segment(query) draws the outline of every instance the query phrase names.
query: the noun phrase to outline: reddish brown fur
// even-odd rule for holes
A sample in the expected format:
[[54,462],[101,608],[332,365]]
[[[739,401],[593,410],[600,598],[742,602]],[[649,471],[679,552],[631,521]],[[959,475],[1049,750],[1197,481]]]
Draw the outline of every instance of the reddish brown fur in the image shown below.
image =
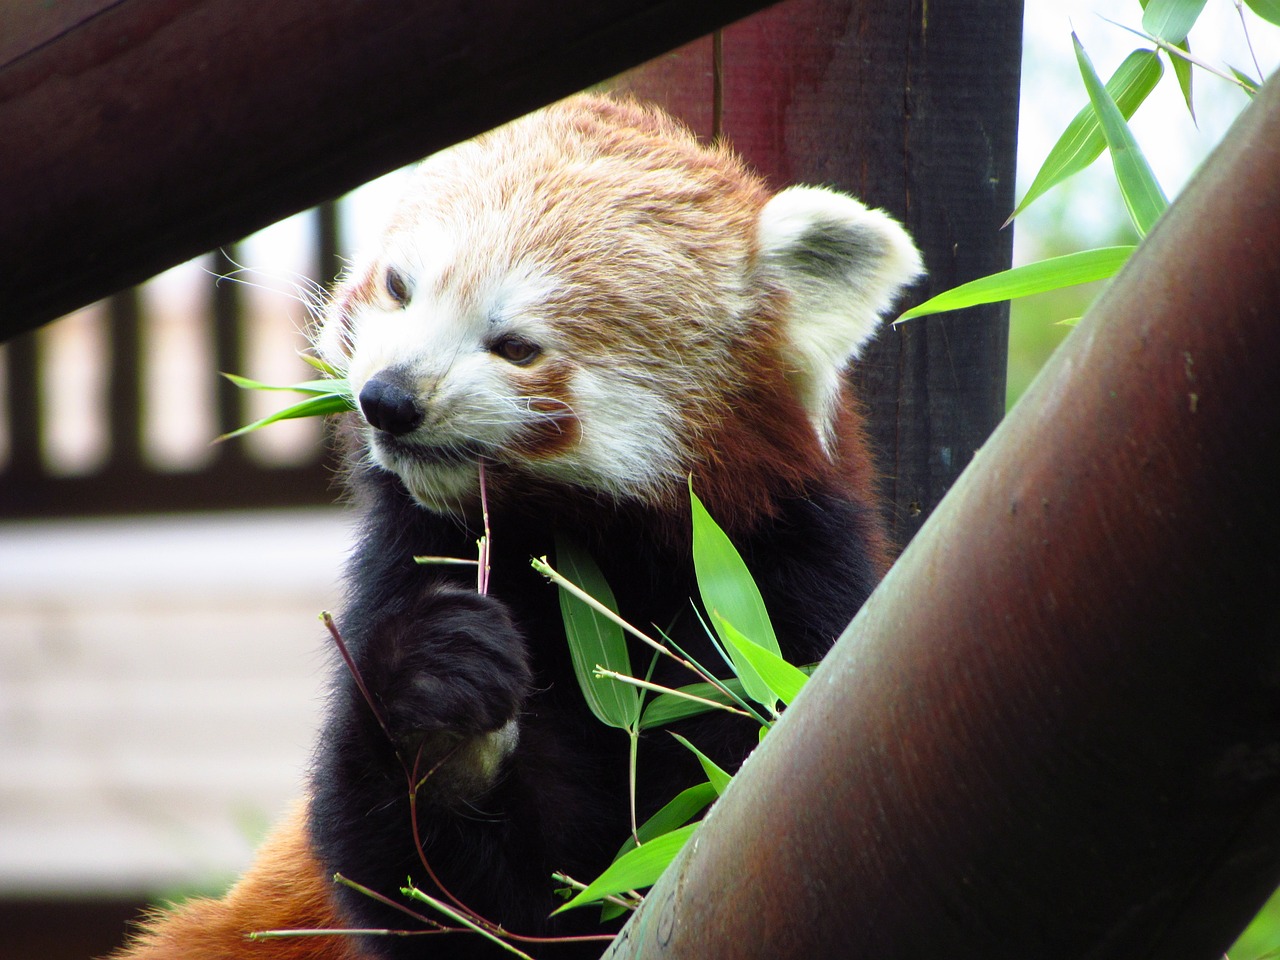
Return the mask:
[[565,364],[552,361],[536,365],[529,373],[513,374],[513,379],[519,377],[524,396],[534,398],[530,403],[530,408],[546,416],[533,431],[520,438],[519,450],[522,454],[535,460],[550,458],[577,444],[581,436],[581,425],[572,412],[572,395],[570,386],[573,370]]
[[861,532],[870,556],[876,567],[878,578],[887,573],[895,558],[894,548],[879,510],[878,479],[880,475],[867,434],[866,420],[861,403],[846,383],[842,396],[836,422],[836,472],[850,499],[861,500],[874,509],[874,522],[865,523]]
[[[584,362],[605,358],[619,368],[648,369],[659,379],[682,378],[684,424],[696,484],[716,516],[730,529],[742,530],[773,514],[775,498],[844,485],[821,448],[780,364],[784,293],[765,289],[739,291],[756,303],[750,320],[732,319],[741,331],[735,338],[724,329],[732,318],[716,312],[757,254],[756,223],[770,195],[763,182],[726,148],[707,149],[675,121],[632,102],[601,99],[562,108],[538,141],[498,134],[488,138],[490,170],[484,189],[502,186],[503,214],[523,226],[514,244],[553,266],[562,287],[552,308],[575,355]],[[477,201],[467,182],[444,178],[427,202],[435,215],[460,216]],[[528,198],[542,203],[554,196],[554,208],[521,212],[520,183],[539,182]],[[683,491],[674,487],[665,492],[672,515],[682,515]],[[473,261],[469,287],[483,286],[486,263]],[[555,123],[566,124],[581,141],[567,141]],[[626,203],[605,203],[608,196],[625,198]],[[565,155],[576,146],[582,156]]]
[[744,531],[774,514],[777,498],[801,495],[813,487],[830,489],[840,483],[813,430],[806,429],[808,418],[793,390],[788,387],[779,357],[781,324],[763,316],[753,330],[755,337],[743,343],[733,379],[720,385],[723,394],[715,417],[699,427],[698,462],[694,467],[694,485],[711,512],[727,530]]
[[[856,411],[847,403],[841,413],[837,466],[825,455],[782,365],[783,316],[790,306],[781,290],[744,290],[757,304],[730,357],[720,355],[715,344],[725,333],[692,312],[685,282],[672,283],[647,267],[640,239],[635,261],[606,250],[606,259],[621,264],[615,275],[601,274],[599,251],[581,249],[582,236],[627,237],[597,200],[602,191],[625,191],[648,215],[631,230],[653,231],[661,249],[680,249],[689,269],[681,272],[681,281],[710,276],[714,285],[757,258],[756,223],[770,194],[763,182],[724,146],[709,151],[676,122],[631,102],[603,100],[568,112],[568,121],[600,153],[617,152],[644,172],[621,178],[608,174],[584,189],[581,171],[544,171],[543,176],[564,178],[562,211],[542,220],[544,236],[527,240],[530,248],[548,247],[559,276],[571,282],[559,310],[573,319],[564,329],[582,357],[613,354],[613,363],[652,364],[654,352],[664,364],[663,337],[686,361],[659,374],[691,379],[692,403],[685,409],[695,485],[712,511],[728,529],[742,531],[775,514],[776,499],[826,488],[864,497],[871,489],[872,468]],[[679,489],[669,491],[671,516],[682,516],[685,494]],[[551,161],[561,163],[560,143],[552,143]],[[670,170],[679,170],[674,196]],[[580,228],[555,234],[566,223]],[[646,172],[662,182],[651,188]],[[661,198],[645,206],[643,197]]]
[[[399,212],[400,226],[408,230],[421,217],[476,226],[495,213],[520,230],[477,227],[486,244],[468,243],[448,269],[447,285],[473,299],[492,282],[493,263],[529,260],[551,266],[558,284],[547,307],[577,364],[606,364],[624,373],[653,375],[681,398],[682,430],[696,489],[726,528],[740,533],[775,515],[777,499],[824,490],[868,497],[872,471],[856,412],[846,403],[837,433],[836,465],[823,450],[783,366],[784,316],[792,308],[783,290],[740,286],[759,256],[756,224],[772,192],[728,147],[704,145],[675,120],[629,100],[577,98],[548,109],[536,125],[507,127],[482,137],[482,164],[460,153],[457,169],[435,168],[417,198]],[[550,457],[577,442],[581,427],[550,423],[525,454]],[[678,538],[684,530],[687,499],[681,477],[656,495]],[[548,370],[526,385],[525,394],[551,397],[572,404],[567,371]],[[727,312],[734,296],[741,298],[741,317]],[[501,469],[490,475],[501,486]]]
[[303,937],[254,941],[247,938],[250,932],[280,929],[332,929],[341,927],[331,896],[332,882],[312,855],[306,831],[306,808],[300,804],[261,847],[251,868],[221,900],[194,899],[173,910],[153,914],[131,944],[112,954],[109,960],[367,960],[368,955],[358,950],[354,938],[346,936]]

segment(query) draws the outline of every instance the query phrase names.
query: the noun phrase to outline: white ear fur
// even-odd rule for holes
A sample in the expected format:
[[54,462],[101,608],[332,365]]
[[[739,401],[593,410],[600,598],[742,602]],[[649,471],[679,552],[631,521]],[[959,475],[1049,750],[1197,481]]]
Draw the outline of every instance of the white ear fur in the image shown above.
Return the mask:
[[920,254],[903,227],[881,210],[869,209],[851,196],[820,188],[791,186],[774,196],[763,208],[758,227],[762,264],[771,279],[789,292],[792,307],[787,318],[787,358],[793,367],[792,378],[822,442],[828,446],[843,371],[878,330],[881,315],[890,308],[900,291],[923,272]]

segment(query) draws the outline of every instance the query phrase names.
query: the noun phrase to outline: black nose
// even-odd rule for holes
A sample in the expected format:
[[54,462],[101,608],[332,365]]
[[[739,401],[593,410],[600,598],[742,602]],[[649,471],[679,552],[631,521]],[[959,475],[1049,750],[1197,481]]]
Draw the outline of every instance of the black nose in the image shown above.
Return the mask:
[[423,412],[414,395],[397,381],[399,378],[382,373],[375,376],[365,383],[359,395],[359,405],[367,422],[376,429],[398,436],[410,432],[422,422]]

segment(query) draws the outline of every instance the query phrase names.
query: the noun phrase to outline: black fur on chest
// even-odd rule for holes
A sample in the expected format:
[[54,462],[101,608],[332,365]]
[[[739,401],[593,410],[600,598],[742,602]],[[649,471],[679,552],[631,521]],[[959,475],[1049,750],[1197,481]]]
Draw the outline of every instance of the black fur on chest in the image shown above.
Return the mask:
[[[687,539],[670,537],[668,518],[582,496],[560,504],[532,496],[527,503],[493,505],[489,597],[476,596],[474,567],[423,567],[412,560],[419,555],[474,557],[480,529],[418,507],[392,475],[371,468],[356,477],[357,501],[363,509],[359,544],[349,565],[348,605],[338,623],[357,667],[392,728],[392,744],[343,667],[337,673],[314,776],[312,840],[325,866],[395,899],[407,876],[437,896],[414,847],[404,764],[415,749],[493,733],[511,712],[519,739],[482,791],[424,788],[418,799],[419,830],[426,858],[444,886],[472,909],[518,933],[600,932],[594,910],[579,910],[551,924],[553,869],[589,882],[607,865],[629,833],[627,737],[592,717],[577,686],[564,634],[556,587],[531,568],[530,558],[545,556],[554,565],[557,533],[589,549],[610,582],[623,618],[655,635],[664,630],[704,666],[725,673],[694,612],[697,591]],[[870,592],[875,573],[859,532],[873,519],[857,504],[824,494],[783,502],[776,519],[737,541],[756,577],[787,659],[801,664],[819,659]],[[662,729],[644,733],[639,752],[638,814],[641,820],[704,775],[690,754]],[[678,730],[725,767],[734,770],[758,740],[752,723],[718,714],[685,721]],[[490,946],[471,933],[367,939],[369,950],[390,957],[487,956]],[[348,889],[339,895],[352,926],[414,928],[413,920]],[[679,686],[697,679],[664,662],[653,673],[660,683]],[[648,670],[652,653],[633,640],[632,665],[640,676]],[[599,955],[597,944],[577,947],[583,956]],[[534,955],[565,955],[539,948]]]

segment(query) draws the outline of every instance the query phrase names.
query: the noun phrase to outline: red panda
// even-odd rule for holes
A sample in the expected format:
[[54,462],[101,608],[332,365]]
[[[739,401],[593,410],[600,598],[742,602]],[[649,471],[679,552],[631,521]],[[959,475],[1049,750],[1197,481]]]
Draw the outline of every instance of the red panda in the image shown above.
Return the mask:
[[[553,870],[588,880],[603,870],[629,832],[626,739],[592,719],[575,684],[554,588],[530,568],[530,558],[554,554],[555,535],[568,534],[592,552],[611,583],[624,618],[662,629],[706,663],[714,656],[698,624],[690,556],[688,483],[731,536],[756,577],[787,657],[797,663],[819,659],[868,595],[886,565],[886,553],[860,421],[843,374],[922,263],[907,233],[889,217],[835,191],[797,186],[773,194],[726,146],[706,146],[664,113],[627,101],[583,94],[424,160],[381,243],[334,291],[315,344],[320,355],[348,377],[361,407],[343,431],[351,494],[361,517],[340,628],[355,671],[338,664],[305,808],[285,822],[238,885],[223,900],[195,902],[154,920],[116,960],[499,956],[498,949],[470,932],[428,933],[397,909],[406,878],[523,936],[599,933],[597,918],[582,910],[554,920]],[[702,777],[691,756],[662,732],[640,747],[640,817]],[[756,742],[756,731],[728,716],[687,720],[684,734],[725,767],[736,769]],[[481,464],[492,533],[489,590],[477,592],[473,572],[414,564],[415,555],[473,556],[481,527]],[[244,934],[270,928],[417,929],[411,936],[338,936],[249,942]],[[601,943],[525,947],[537,955],[599,955]],[[421,775],[414,820],[402,758],[410,755]],[[335,872],[377,893],[378,899],[330,881]],[[662,666],[657,682],[688,683]]]

